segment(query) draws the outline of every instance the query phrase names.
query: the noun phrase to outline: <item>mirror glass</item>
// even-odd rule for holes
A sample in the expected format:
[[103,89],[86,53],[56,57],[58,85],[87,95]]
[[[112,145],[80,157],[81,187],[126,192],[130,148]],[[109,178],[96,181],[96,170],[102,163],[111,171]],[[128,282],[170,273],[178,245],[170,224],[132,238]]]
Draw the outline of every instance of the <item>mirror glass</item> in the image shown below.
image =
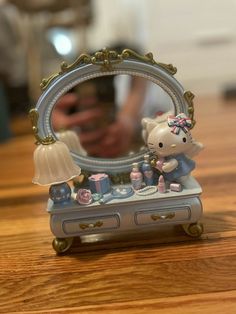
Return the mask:
[[79,139],[80,145],[68,145],[73,152],[77,154],[100,158],[117,158],[127,156],[138,153],[144,149],[144,143],[142,137],[141,119],[144,117],[156,118],[167,112],[174,114],[175,110],[171,97],[158,85],[141,77],[122,74],[118,75],[113,75],[97,77],[79,84],[60,98],[55,105],[52,114],[52,125],[55,132],[59,139],[63,140],[66,135],[66,130],[74,131]]

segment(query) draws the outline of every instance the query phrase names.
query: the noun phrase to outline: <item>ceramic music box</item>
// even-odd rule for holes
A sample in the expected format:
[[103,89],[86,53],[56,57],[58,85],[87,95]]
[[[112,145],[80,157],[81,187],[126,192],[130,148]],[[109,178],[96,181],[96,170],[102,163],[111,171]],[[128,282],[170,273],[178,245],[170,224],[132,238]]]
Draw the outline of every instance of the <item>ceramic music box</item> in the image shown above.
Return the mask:
[[202,214],[202,206],[200,198],[201,188],[191,174],[196,165],[193,158],[202,148],[202,144],[193,139],[191,131],[195,124],[193,102],[194,95],[184,89],[174,76],[177,70],[173,65],[155,61],[152,54],[141,55],[129,49],[118,52],[106,48],[91,55],[83,53],[73,64],[62,63],[60,71],[41,82],[42,94],[35,107],[29,111],[37,146],[34,153],[35,175],[32,183],[49,186],[49,197],[47,208],[50,218],[50,227],[54,236],[53,247],[57,253],[63,253],[69,250],[75,237],[90,235],[122,233],[153,229],[169,225],[181,225],[185,233],[192,237],[199,237],[204,230],[200,221]]

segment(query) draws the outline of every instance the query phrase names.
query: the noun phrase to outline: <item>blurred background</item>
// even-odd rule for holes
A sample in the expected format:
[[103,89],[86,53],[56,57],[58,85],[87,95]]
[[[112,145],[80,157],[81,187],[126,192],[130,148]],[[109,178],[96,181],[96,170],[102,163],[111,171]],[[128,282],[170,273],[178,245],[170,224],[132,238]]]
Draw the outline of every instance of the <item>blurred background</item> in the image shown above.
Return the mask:
[[140,52],[144,53],[152,51],[156,60],[166,63],[173,63],[178,69],[176,77],[187,90],[191,90],[195,95],[214,95],[221,96],[227,99],[236,97],[236,0],[223,1],[217,0],[200,1],[194,0],[111,0],[0,0],[0,140],[3,141],[13,136],[30,132],[29,122],[26,116],[30,107],[34,106],[40,94],[39,86],[41,79],[59,70],[60,63],[64,60],[71,62],[80,54],[86,51],[90,52],[98,50],[104,47],[113,47],[121,43],[128,47],[137,47]]

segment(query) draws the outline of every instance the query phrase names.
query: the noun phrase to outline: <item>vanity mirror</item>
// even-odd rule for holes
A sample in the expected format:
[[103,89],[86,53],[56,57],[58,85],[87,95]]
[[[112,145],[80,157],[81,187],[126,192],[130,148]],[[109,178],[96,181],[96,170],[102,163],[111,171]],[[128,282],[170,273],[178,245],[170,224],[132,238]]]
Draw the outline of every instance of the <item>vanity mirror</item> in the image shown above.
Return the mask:
[[[156,62],[151,53],[142,56],[129,49],[125,49],[120,53],[106,48],[91,55],[83,54],[72,64],[61,63],[61,71],[42,81],[41,86],[43,92],[36,105],[30,112],[33,129],[38,145],[34,157],[36,171],[33,183],[50,186],[48,206],[51,229],[55,237],[53,246],[57,253],[64,253],[71,247],[74,237],[91,234],[125,232],[142,228],[152,228],[162,224],[181,224],[188,235],[199,237],[204,229],[198,222],[201,216],[202,208],[199,196],[202,190],[196,181],[190,174],[196,164],[187,157],[201,149],[201,145],[191,138],[190,130],[194,125],[193,93],[186,91],[174,77],[177,70],[173,65]],[[123,151],[111,155],[112,147],[119,147],[116,142],[106,149],[108,140],[101,137],[99,142],[97,136],[101,133],[107,137],[112,132],[111,125],[116,125],[124,108],[123,117],[127,127],[134,125],[133,140]],[[124,124],[117,132],[120,143],[129,143]],[[128,109],[122,105],[130,95],[134,107]],[[83,138],[95,135],[95,144],[89,146]],[[74,190],[66,182],[74,178],[79,183]],[[99,155],[89,148],[96,144],[100,151]],[[122,100],[122,83],[128,90]],[[88,112],[93,113],[93,119],[88,119]],[[74,119],[75,123],[68,122],[68,117]],[[172,147],[170,154],[166,146]],[[69,132],[68,127],[73,128]]]
[[55,105],[52,111],[52,123],[54,132],[58,132],[57,137],[60,137],[60,130],[69,129],[74,131],[78,136],[83,150],[77,154],[100,158],[115,158],[122,157],[142,151],[144,144],[142,136],[142,126],[141,121],[143,117],[155,118],[157,114],[168,112],[174,114],[175,112],[173,101],[167,93],[158,85],[149,80],[136,76],[120,74],[99,77],[89,80],[77,85],[68,93],[60,98]]

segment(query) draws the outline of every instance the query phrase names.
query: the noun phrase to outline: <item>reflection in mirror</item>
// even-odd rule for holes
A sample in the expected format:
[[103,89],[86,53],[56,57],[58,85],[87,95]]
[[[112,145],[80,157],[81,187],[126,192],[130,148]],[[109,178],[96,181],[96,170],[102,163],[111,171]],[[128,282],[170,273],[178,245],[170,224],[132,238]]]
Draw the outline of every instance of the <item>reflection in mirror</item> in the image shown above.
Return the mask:
[[71,151],[79,155],[106,158],[115,158],[125,156],[136,153],[143,149],[144,144],[141,133],[141,120],[144,116],[159,119],[167,114],[175,114],[173,102],[169,95],[159,86],[141,77],[121,74],[123,75],[98,77],[84,82],[78,85],[65,95],[60,98],[53,109],[52,116],[52,121],[53,127],[59,139],[65,142]]

